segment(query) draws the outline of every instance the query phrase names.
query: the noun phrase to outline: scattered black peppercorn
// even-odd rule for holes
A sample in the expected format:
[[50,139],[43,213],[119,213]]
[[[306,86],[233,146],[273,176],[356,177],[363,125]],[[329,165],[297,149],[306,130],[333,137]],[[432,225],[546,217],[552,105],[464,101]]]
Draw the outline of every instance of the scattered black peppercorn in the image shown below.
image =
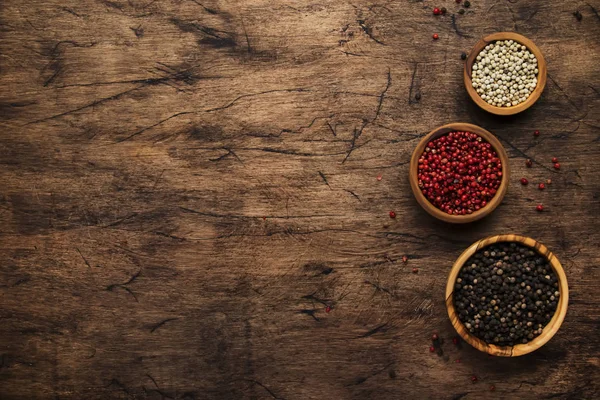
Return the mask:
[[579,10],[578,10],[573,13],[573,14],[577,20],[577,21],[581,21],[583,17]]
[[488,343],[504,346],[526,343],[539,335],[555,313],[560,295],[557,277],[546,259],[531,248],[515,243],[498,243],[480,250],[470,257],[458,274],[454,292],[454,304],[460,320],[470,333]]
[[467,56],[468,55],[464,52],[461,53],[461,58],[462,60],[466,60]]
[[447,12],[447,9],[444,7],[441,8],[441,12],[444,16]]
[[463,9],[459,9],[458,13],[462,15],[465,14],[465,10]]
[[418,93],[416,93],[415,98],[416,101],[420,101],[421,97],[421,95],[418,91]]
[[469,0],[468,0],[464,2],[464,6],[465,8],[469,8],[471,4]]

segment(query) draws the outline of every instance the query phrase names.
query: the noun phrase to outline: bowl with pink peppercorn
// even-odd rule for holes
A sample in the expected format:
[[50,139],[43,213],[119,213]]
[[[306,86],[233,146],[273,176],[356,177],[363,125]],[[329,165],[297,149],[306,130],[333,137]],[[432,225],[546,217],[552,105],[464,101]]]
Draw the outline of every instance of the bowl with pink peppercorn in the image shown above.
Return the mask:
[[480,219],[491,213],[501,202],[508,188],[509,176],[508,157],[503,146],[493,134],[478,126],[466,123],[452,123],[435,128],[421,140],[412,154],[409,171],[409,179],[412,191],[418,203],[431,215],[443,221],[451,223],[469,223]]

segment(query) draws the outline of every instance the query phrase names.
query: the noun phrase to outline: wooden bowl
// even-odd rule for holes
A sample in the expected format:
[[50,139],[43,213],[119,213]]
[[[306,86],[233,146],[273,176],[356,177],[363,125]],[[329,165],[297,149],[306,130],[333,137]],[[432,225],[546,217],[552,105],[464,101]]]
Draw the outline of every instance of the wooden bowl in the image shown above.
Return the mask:
[[[495,356],[512,357],[524,355],[538,349],[549,341],[559,329],[566,315],[569,295],[566,275],[558,259],[545,246],[531,238],[512,234],[493,236],[477,241],[464,251],[455,262],[448,278],[446,289],[446,307],[452,324],[458,333],[467,343],[479,350]],[[556,312],[550,321],[543,329],[542,333],[531,341],[525,344],[519,344],[512,346],[499,346],[487,343],[469,333],[458,317],[454,306],[453,295],[455,283],[460,270],[468,259],[477,251],[496,242],[516,242],[532,248],[548,260],[558,279],[560,296],[558,302]]]
[[[547,74],[546,62],[539,48],[530,40],[523,36],[513,32],[499,32],[482,38],[473,48],[465,62],[464,69],[464,81],[467,92],[475,103],[484,110],[497,115],[514,115],[527,109],[535,103],[541,95],[546,84]],[[472,66],[477,56],[484,48],[486,45],[499,40],[513,40],[526,46],[530,52],[534,54],[538,62],[538,68],[537,85],[526,101],[510,107],[497,107],[490,104],[481,98],[472,85]]]
[[[451,223],[469,223],[480,219],[491,213],[501,202],[505,195],[508,187],[509,177],[508,156],[503,146],[493,134],[478,126],[472,124],[456,122],[441,126],[435,129],[425,136],[419,143],[413,152],[410,163],[409,174],[409,180],[414,195],[418,203],[431,215],[443,221]],[[450,215],[433,205],[424,195],[418,185],[418,161],[429,142],[452,131],[465,131],[475,133],[489,142],[496,152],[502,163],[502,180],[495,196],[489,201],[487,205],[479,210],[467,215]]]

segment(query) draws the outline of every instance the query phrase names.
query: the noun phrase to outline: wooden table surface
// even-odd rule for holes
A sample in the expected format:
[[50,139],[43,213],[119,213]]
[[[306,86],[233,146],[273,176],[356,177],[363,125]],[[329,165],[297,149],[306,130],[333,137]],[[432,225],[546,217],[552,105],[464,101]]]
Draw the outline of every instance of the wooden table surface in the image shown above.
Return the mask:
[[[600,397],[600,231],[600,77],[600,5],[597,1],[475,0],[463,15],[454,0],[427,1],[171,0],[4,0],[0,7],[0,182],[0,399],[469,399],[474,398],[591,399]],[[498,233],[521,233],[545,243],[562,261],[572,292],[567,317],[560,331],[546,346],[530,355],[513,359],[491,358],[465,345],[456,348],[444,304],[445,280],[453,262],[472,241]],[[474,123],[494,132],[507,149],[513,174],[505,200],[490,217],[467,226],[451,226],[431,218],[415,202],[407,178],[410,155],[421,137],[435,127],[455,120]],[[498,31],[516,31],[534,40],[548,61],[548,83],[540,100],[530,110],[513,117],[495,117],[476,108],[463,86],[461,57],[480,37]],[[443,356],[428,352],[433,331],[444,339]],[[434,17],[432,6],[446,6],[448,15]],[[544,192],[536,189],[536,182],[553,180]],[[560,158],[561,171],[553,170],[550,159]],[[532,183],[525,188],[518,183],[523,175]]]

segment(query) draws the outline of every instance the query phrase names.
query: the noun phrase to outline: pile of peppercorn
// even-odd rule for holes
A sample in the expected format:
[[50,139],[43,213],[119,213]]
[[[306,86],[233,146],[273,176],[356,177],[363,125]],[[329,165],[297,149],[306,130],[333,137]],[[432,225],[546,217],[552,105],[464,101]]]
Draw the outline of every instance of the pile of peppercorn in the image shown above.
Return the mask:
[[440,137],[429,142],[418,161],[418,184],[424,196],[437,208],[451,215],[462,215],[471,214],[486,206],[495,195],[501,183],[502,177],[502,163],[492,146],[477,134],[469,132],[452,132]]
[[460,320],[471,334],[488,343],[503,346],[512,346],[516,344],[527,343],[539,335],[555,313],[560,295],[557,277],[546,259],[534,250],[518,243],[498,243],[480,250],[470,257],[458,274],[454,290],[454,304]]

